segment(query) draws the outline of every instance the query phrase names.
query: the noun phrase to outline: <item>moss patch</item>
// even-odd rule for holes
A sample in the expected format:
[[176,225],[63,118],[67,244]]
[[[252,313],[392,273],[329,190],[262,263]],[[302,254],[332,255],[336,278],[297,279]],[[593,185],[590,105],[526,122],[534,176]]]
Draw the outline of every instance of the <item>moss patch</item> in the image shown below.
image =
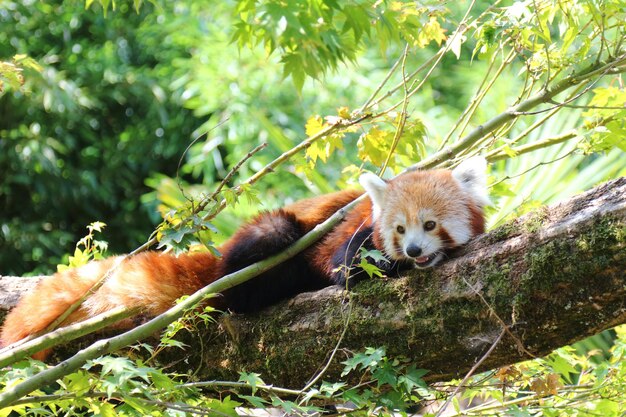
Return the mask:
[[354,287],[351,296],[355,298],[358,302],[365,304],[377,304],[385,302],[392,302],[397,303],[405,298],[407,289],[403,280],[388,278],[375,278],[373,279],[364,280]]
[[626,227],[624,223],[616,220],[606,218],[596,221],[575,240],[553,240],[530,250],[526,257],[528,267],[523,276],[525,280],[532,282],[532,287],[538,290],[554,288],[554,276],[567,276],[569,282],[583,284],[593,277],[589,276],[592,270],[601,270],[611,266],[613,255],[618,254],[625,245]]
[[521,277],[520,291],[515,297],[515,302],[533,314],[539,315],[543,311],[554,315],[563,314],[563,310],[575,300],[588,302],[588,295],[606,287],[609,292],[611,285],[597,271],[610,270],[615,261],[615,256],[625,256],[625,223],[616,219],[605,218],[592,223],[575,239],[554,240],[530,249],[525,258],[526,270]]
[[543,227],[545,222],[548,218],[549,213],[548,208],[544,206],[528,214],[524,221],[522,225],[523,230],[529,233],[535,233]]
[[499,242],[504,241],[510,238],[521,234],[520,226],[518,220],[512,220],[490,231],[486,238],[488,242],[492,244]]

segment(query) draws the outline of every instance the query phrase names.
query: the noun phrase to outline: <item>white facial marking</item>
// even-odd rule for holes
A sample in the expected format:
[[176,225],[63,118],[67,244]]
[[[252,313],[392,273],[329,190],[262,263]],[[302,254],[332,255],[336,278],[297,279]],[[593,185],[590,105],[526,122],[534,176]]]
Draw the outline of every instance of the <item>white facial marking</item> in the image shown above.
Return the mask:
[[[429,256],[434,254],[443,248],[443,243],[436,232],[424,230],[424,224],[428,221],[438,222],[433,210],[427,209],[420,209],[410,218],[406,218],[401,212],[393,213],[386,224],[392,225],[384,230],[382,230],[384,247],[387,254],[396,259],[406,258],[411,259],[415,258],[408,254],[410,247],[414,246],[419,247],[422,251],[418,257]],[[398,233],[397,226],[402,226],[404,233]]]
[[359,181],[361,185],[365,190],[371,200],[373,208],[373,222],[380,218],[381,211],[385,201],[384,195],[388,185],[384,180],[372,173],[366,172],[360,176]]
[[475,203],[482,207],[491,204],[488,194],[486,179],[487,162],[485,158],[481,156],[474,156],[464,161],[455,168],[452,172],[452,176],[465,191],[471,196]]
[[399,253],[397,248],[394,245],[394,241],[401,242],[403,241],[403,235],[398,233],[397,226],[403,226],[406,232],[407,219],[400,213],[395,213],[395,216],[390,219],[390,223],[385,223],[391,226],[384,228],[381,232],[383,239],[384,249],[387,255],[394,259],[398,259],[404,257],[404,253]]
[[422,249],[420,256],[428,256],[441,249],[442,247],[440,242],[438,236],[425,232],[423,228],[423,223],[411,226],[406,232],[402,243],[404,254],[407,258],[412,258],[407,253],[408,248],[411,246],[416,246]]
[[442,219],[441,226],[446,230],[448,234],[454,241],[458,245],[464,244],[468,242],[472,235],[469,216],[465,216],[457,217],[453,217]]

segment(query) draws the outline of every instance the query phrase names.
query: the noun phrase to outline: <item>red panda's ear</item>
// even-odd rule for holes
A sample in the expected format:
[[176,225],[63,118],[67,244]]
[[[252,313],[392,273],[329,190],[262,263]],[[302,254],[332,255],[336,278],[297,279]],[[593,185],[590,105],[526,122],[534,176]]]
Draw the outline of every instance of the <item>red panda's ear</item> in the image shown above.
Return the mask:
[[374,210],[374,219],[376,219],[381,210],[384,203],[384,197],[385,191],[387,187],[387,183],[376,175],[372,173],[365,173],[360,176],[359,181],[362,186],[365,190],[367,194],[372,202]]
[[452,171],[452,175],[462,188],[466,190],[472,197],[478,205],[483,206],[491,204],[488,194],[486,180],[487,162],[485,158],[481,156],[475,156],[465,160]]

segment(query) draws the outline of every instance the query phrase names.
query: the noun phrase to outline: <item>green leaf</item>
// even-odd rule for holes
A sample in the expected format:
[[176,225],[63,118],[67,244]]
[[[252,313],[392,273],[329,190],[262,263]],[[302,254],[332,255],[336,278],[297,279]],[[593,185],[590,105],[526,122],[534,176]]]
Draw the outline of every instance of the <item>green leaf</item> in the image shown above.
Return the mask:
[[29,68],[41,73],[43,71],[43,67],[34,59],[26,55],[18,54],[13,57],[14,62],[18,65],[24,68]]
[[567,381],[568,383],[572,383],[571,377],[579,372],[578,371],[575,366],[572,365],[572,356],[565,352],[564,348],[556,351],[547,357],[546,361],[555,372],[561,375],[561,377]]
[[367,389],[361,391],[355,388],[344,391],[341,396],[344,401],[353,403],[360,408],[365,407],[369,405],[369,401],[374,397],[374,394],[371,390]]
[[369,258],[376,262],[383,262],[387,261],[387,259],[383,254],[381,251],[373,249],[374,250],[368,250],[365,248],[360,248],[361,254],[360,254],[362,258]]
[[382,271],[375,265],[369,262],[365,259],[362,259],[360,263],[359,262],[359,267],[368,274],[369,277],[372,278],[375,276],[380,277],[384,276],[383,275]]
[[315,412],[319,413],[321,410],[320,408],[308,406],[304,406],[288,400],[284,400],[276,396],[272,396],[272,405],[279,408],[283,409],[285,413],[292,415],[300,415],[307,414]]
[[89,231],[93,231],[102,232],[102,230],[106,227],[106,223],[100,221],[96,221],[89,224],[87,227]]
[[314,136],[319,132],[325,128],[323,119],[319,116],[313,116],[308,119],[305,126],[305,132],[308,137]]
[[306,74],[304,70],[304,63],[302,57],[299,53],[293,52],[294,53],[289,53],[283,56],[282,61],[284,68],[284,78],[291,76],[292,80],[297,91],[301,91],[303,87]]
[[234,206],[238,201],[238,194],[232,189],[228,188],[224,188],[221,192],[222,197],[226,200],[228,206]]
[[117,374],[123,373],[134,369],[134,364],[129,359],[121,357],[106,356],[93,361],[102,366],[101,375]]
[[69,256],[69,266],[72,267],[76,267],[86,265],[91,259],[91,258],[88,251],[86,250],[84,251],[77,247],[74,252],[73,256]]
[[391,390],[384,393],[378,398],[377,403],[382,405],[389,409],[397,409],[404,410],[407,406],[406,402],[403,397],[397,390]]
[[354,370],[358,368],[361,370],[373,367],[379,364],[382,360],[385,355],[385,348],[371,348],[367,347],[364,353],[360,353],[356,354],[351,358],[341,363],[346,365],[343,370],[341,375],[344,376]]
[[247,200],[248,204],[253,205],[251,206],[257,205],[261,205],[261,201],[258,196],[258,190],[257,190],[253,188],[248,184],[243,184],[239,187],[241,187],[241,195]]
[[320,387],[319,391],[324,394],[331,396],[333,395],[340,390],[347,386],[347,384],[343,382],[336,382],[334,383],[323,381]]
[[63,379],[63,384],[67,390],[75,393],[80,394],[92,389],[92,385],[91,378],[90,374],[83,370],[79,370],[69,375]]
[[[417,46],[423,48],[427,46],[431,41],[435,41],[439,46],[445,40],[445,36],[444,31],[436,17],[432,16],[419,33],[417,39]],[[462,37],[457,37],[459,42],[463,41]],[[460,44],[459,47],[460,50]]]
[[105,402],[103,403],[97,403],[93,402],[90,407],[93,412],[95,417],[113,417],[118,416],[113,405]]
[[323,141],[316,141],[309,146],[306,151],[306,155],[314,164],[320,158],[324,163],[326,160],[326,150]]
[[232,400],[230,396],[227,396],[221,400],[215,399],[208,399],[204,400],[204,407],[212,412],[209,415],[217,417],[220,416],[239,417],[236,408],[242,405],[242,403]]
[[385,384],[390,386],[395,387],[398,381],[396,370],[389,362],[384,362],[381,366],[377,367],[372,373],[373,378],[377,381],[377,386],[380,387]]
[[257,390],[256,386],[261,385],[265,385],[265,384],[258,373],[252,373],[240,372],[239,375],[240,375],[238,381],[247,383],[251,387],[253,395]]
[[411,392],[415,387],[423,388],[428,388],[426,382],[421,378],[429,372],[423,369],[417,369],[414,365],[410,365],[407,369],[404,375],[400,376],[398,379],[398,384],[404,387],[407,392]]
[[345,22],[342,28],[342,32],[353,31],[354,39],[357,43],[364,34],[369,35],[371,31],[371,17],[368,13],[366,8],[360,5],[347,3],[341,11],[345,18]]
[[261,409],[265,409],[268,402],[262,398],[254,396],[247,395],[243,395],[239,394],[238,397],[246,400],[253,407]]
[[390,149],[393,138],[393,134],[391,132],[382,130],[377,127],[373,127],[366,133],[361,135],[357,143],[359,158],[364,161],[369,161],[376,166],[381,166],[384,162]]

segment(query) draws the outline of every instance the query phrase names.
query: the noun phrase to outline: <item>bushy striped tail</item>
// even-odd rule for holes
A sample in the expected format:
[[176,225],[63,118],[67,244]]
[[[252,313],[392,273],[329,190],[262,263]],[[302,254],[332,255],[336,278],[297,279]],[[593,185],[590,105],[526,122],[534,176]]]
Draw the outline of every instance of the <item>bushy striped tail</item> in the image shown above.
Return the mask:
[[[65,320],[65,325],[81,321],[117,307],[139,308],[148,315],[157,315],[169,309],[177,298],[194,292],[218,278],[217,258],[208,253],[185,254],[178,257],[157,252],[145,252],[129,258],[115,257],[93,262],[83,266],[58,273],[46,278],[33,290],[22,297],[15,308],[7,315],[0,333],[0,346],[7,346],[25,338],[43,331],[106,274],[111,271],[104,284],[85,300],[80,307]],[[41,352],[35,358],[43,359],[47,353]]]

